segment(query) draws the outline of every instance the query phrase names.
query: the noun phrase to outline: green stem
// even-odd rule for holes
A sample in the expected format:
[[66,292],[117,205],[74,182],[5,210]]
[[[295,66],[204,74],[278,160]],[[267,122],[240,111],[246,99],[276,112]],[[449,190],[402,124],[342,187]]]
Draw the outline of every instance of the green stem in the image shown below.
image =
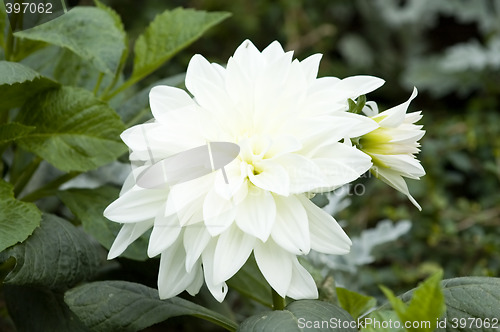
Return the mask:
[[133,85],[133,84],[137,83],[140,79],[132,77],[131,77],[120,86],[116,89],[109,93],[104,95],[102,98],[102,100],[107,101],[111,99],[118,94],[123,91],[127,89]]
[[[11,16],[11,22],[10,29],[8,29],[5,52],[5,59],[8,61],[13,61],[14,56],[15,52],[14,50],[15,46],[15,38],[13,34],[17,26],[19,25],[22,27],[23,14],[22,11],[18,11],[20,12],[18,13],[13,12]],[[13,3],[21,3],[21,0],[17,0]]]
[[81,174],[81,172],[69,172],[55,179],[34,191],[28,194],[21,198],[22,201],[29,202],[33,202],[45,197],[55,194],[58,190],[61,185],[74,178]]
[[101,84],[104,77],[104,73],[100,72],[96,84],[93,90],[94,97],[95,95],[96,97],[99,90]]
[[285,298],[281,297],[273,288],[272,291],[272,296],[273,306],[273,310],[284,310],[286,303]]
[[23,171],[19,177],[14,185],[14,194],[16,198],[22,191],[30,180],[33,175],[36,171],[42,160],[40,157],[35,157],[31,162]]

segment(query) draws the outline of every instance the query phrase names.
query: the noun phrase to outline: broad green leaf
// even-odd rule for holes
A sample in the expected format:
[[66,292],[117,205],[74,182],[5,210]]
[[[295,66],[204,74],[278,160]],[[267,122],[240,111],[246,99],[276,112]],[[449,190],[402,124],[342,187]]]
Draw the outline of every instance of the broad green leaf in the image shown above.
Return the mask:
[[356,319],[365,313],[376,305],[376,299],[372,297],[363,295],[343,288],[337,287],[336,290],[338,300],[342,308],[346,310],[354,319]]
[[407,328],[408,331],[435,331],[437,321],[444,313],[446,309],[444,298],[440,283],[442,276],[442,270],[427,279],[418,286],[413,292],[408,305],[402,299],[398,298],[388,289],[384,287],[381,287],[384,293],[388,299],[402,323],[409,322],[422,322],[427,321],[431,322],[430,326],[414,328],[414,327]]
[[91,331],[102,332],[118,331],[122,332],[137,331],[176,316],[189,315],[205,319],[232,330],[236,329],[237,324],[220,314],[186,300],[176,297],[165,300],[160,300],[157,290],[139,284],[123,281],[101,281],[87,284],[77,287],[66,292],[65,300],[69,307]]
[[14,322],[18,331],[40,332],[51,331],[84,332],[90,332],[90,330],[84,326],[64,302],[63,294],[44,288],[36,288],[24,286],[4,285],[5,299],[10,316]]
[[254,300],[272,309],[272,295],[271,288],[260,271],[252,254],[245,264],[227,283],[230,288],[234,289],[245,296]]
[[18,123],[12,122],[14,123],[9,123],[0,125],[0,145],[17,139],[25,136],[36,128],[33,126],[26,126]]
[[397,315],[394,311],[384,310],[377,310],[364,317],[359,319],[358,321],[360,324],[359,326],[361,331],[366,332],[404,332],[405,330]]
[[261,313],[244,320],[237,331],[246,332],[262,332],[273,331],[277,332],[324,331],[343,331],[341,332],[357,331],[357,324],[349,314],[341,308],[335,305],[326,302],[314,300],[303,300],[293,302],[286,307],[284,311],[273,311]]
[[[460,319],[467,321],[467,324],[475,324],[488,318],[490,321],[494,318],[499,318],[500,298],[500,278],[478,277],[464,277],[458,278],[443,280],[441,284],[446,306],[446,312],[444,316],[440,321],[446,320],[446,328],[440,328],[435,331],[445,331],[449,332],[454,331],[498,331],[500,326],[500,322],[494,327],[480,327],[473,325],[460,326]],[[407,301],[416,290],[405,293],[402,297],[403,301]]]
[[212,12],[198,11],[191,9],[178,8],[172,11],[166,11],[156,17],[137,40],[134,49],[135,54],[133,71],[131,80],[137,81],[154,71],[178,52],[202,36],[203,33],[213,26],[230,16],[230,14],[225,12]]
[[118,107],[117,112],[127,127],[150,120],[153,117],[149,107],[149,93],[154,86],[163,85],[178,87],[184,82],[185,74],[176,75],[156,82],[138,92],[130,98],[124,101],[120,107]]
[[[71,189],[59,192],[58,196],[77,218],[81,220],[84,230],[89,234],[96,238],[108,251],[122,226],[120,224],[107,220],[103,215],[103,211],[111,202],[117,198],[119,194],[119,190],[115,188],[107,186],[94,189]],[[148,259],[147,253],[148,241],[148,236],[142,236],[127,248],[127,250],[120,256],[141,261]]]
[[25,137],[17,141],[23,148],[40,156],[56,167],[64,171],[85,171],[93,169],[112,161],[126,151],[126,146],[120,141],[119,136],[124,127],[116,113],[105,103],[97,99],[87,90],[71,87],[65,87],[55,90],[51,90],[38,95],[27,102],[20,111],[17,121],[25,125],[34,125],[37,129]]
[[41,213],[34,204],[20,201],[14,198],[13,189],[12,185],[0,179],[0,252],[9,247],[28,238],[40,224],[41,217]]
[[0,61],[0,111],[23,105],[24,102],[41,91],[51,88],[57,87],[59,84],[41,75],[37,72],[28,67],[18,63],[5,61]]
[[81,229],[77,228],[67,221],[51,214],[44,214],[40,227],[24,242],[2,253],[4,258],[13,257],[17,260],[15,267],[7,276],[4,281],[6,284],[36,286],[54,289],[62,289],[87,279],[95,274],[97,269],[104,257],[98,245]]
[[106,10],[94,7],[76,7],[60,17],[28,30],[16,32],[15,36],[21,38],[32,40],[41,41],[68,49],[88,61],[101,72],[115,73],[119,66],[122,54],[125,50],[124,39],[124,32],[117,28],[114,17]]

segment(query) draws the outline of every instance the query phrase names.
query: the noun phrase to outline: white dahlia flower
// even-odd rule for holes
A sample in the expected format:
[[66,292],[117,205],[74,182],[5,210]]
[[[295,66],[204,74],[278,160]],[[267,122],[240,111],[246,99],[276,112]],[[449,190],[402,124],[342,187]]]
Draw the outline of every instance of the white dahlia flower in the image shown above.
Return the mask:
[[[106,218],[124,224],[109,253],[110,260],[119,255],[139,236],[152,227],[148,251],[150,257],[161,255],[158,285],[160,298],[170,298],[186,290],[193,295],[197,293],[204,281],[215,298],[222,302],[227,292],[226,281],[236,273],[253,253],[260,270],[270,285],[280,296],[301,299],[318,297],[317,288],[310,274],[299,263],[297,256],[307,254],[311,249],[328,254],[349,253],[351,242],[334,218],[319,208],[308,199],[312,193],[331,190],[356,179],[372,166],[370,157],[345,141],[374,130],[378,124],[367,117],[346,112],[347,100],[372,91],[384,83],[380,78],[359,76],[341,80],[333,77],[316,78],[321,55],[313,55],[302,61],[293,60],[292,52],[285,52],[277,41],[261,52],[249,41],[245,41],[228,61],[226,68],[197,55],[192,58],[187,69],[185,85],[193,97],[181,89],[165,86],[154,87],[150,94],[150,105],[155,121],[129,128],[120,136],[131,150],[130,159],[137,167],[126,182],[120,195],[104,212]],[[200,167],[215,169],[216,157],[211,142],[225,142],[237,144],[239,151],[221,171],[203,172]],[[206,157],[199,165],[191,165],[182,160],[163,177],[159,174],[170,166],[160,161],[170,161],[203,150]],[[139,179],[148,171],[162,179],[152,184]]]
[[364,113],[379,124],[379,128],[362,136],[359,141],[358,147],[372,158],[373,166],[371,170],[374,175],[392,187],[406,195],[415,206],[421,211],[420,206],[410,193],[406,183],[403,177],[417,179],[426,174],[418,159],[414,156],[420,151],[418,141],[424,136],[425,132],[422,125],[416,125],[414,124],[422,118],[421,112],[406,113],[410,103],[417,95],[417,91],[415,88],[412,94],[406,102],[378,114],[378,109],[377,104],[369,101],[363,109]]

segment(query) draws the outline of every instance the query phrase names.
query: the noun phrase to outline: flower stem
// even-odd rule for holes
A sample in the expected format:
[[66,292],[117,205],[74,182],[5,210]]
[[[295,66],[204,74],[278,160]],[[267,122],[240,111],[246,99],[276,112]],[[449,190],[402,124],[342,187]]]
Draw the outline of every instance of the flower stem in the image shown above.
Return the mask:
[[17,180],[14,185],[14,194],[16,198],[19,195],[30,180],[40,164],[42,160],[40,157],[35,157],[32,161],[23,171]]
[[286,303],[285,298],[281,297],[273,288],[272,290],[273,309],[274,310],[284,310]]

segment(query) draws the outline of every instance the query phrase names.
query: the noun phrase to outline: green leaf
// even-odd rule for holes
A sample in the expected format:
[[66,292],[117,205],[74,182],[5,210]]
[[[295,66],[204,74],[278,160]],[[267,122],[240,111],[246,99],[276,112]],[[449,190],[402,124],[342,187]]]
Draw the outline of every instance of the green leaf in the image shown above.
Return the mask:
[[12,122],[14,123],[9,123],[0,125],[0,145],[21,138],[25,136],[36,128],[33,126],[26,126],[18,123]]
[[213,26],[230,16],[230,14],[225,12],[212,12],[198,11],[191,9],[178,8],[172,11],[166,11],[156,17],[137,40],[134,49],[135,54],[133,71],[131,80],[136,82],[155,70],[181,50],[202,36],[203,33]]
[[0,252],[9,247],[28,238],[40,224],[41,217],[41,213],[35,205],[31,203],[27,203],[19,201],[14,198],[12,185],[0,179]]
[[376,305],[376,299],[372,297],[363,295],[343,288],[337,287],[336,289],[337,297],[342,308],[343,308],[355,319],[356,319],[365,313]]
[[54,289],[62,289],[87,279],[95,274],[98,267],[104,258],[96,243],[89,238],[87,234],[64,219],[48,214],[44,214],[41,225],[25,242],[14,247],[3,253],[3,257],[13,257],[17,260],[15,267],[6,277],[4,281],[6,284],[36,286]]
[[85,171],[96,168],[112,161],[126,151],[126,146],[120,141],[119,136],[124,127],[116,113],[105,103],[97,99],[88,90],[70,87],[64,87],[60,89],[48,91],[38,95],[27,102],[20,111],[17,121],[25,125],[35,125],[37,129],[17,142],[24,148],[40,156],[56,167],[64,171]]
[[437,321],[444,313],[446,309],[444,296],[441,287],[440,282],[442,278],[442,270],[427,279],[418,286],[412,293],[411,299],[407,306],[402,299],[395,297],[392,291],[384,287],[381,287],[402,323],[409,322],[420,322],[429,321],[431,326],[420,326],[417,328],[411,327],[406,329],[409,331],[435,331]]
[[272,293],[270,287],[257,266],[254,256],[252,254],[244,265],[227,283],[230,288],[234,289],[245,296],[254,300],[272,309]]
[[140,330],[173,317],[184,315],[196,316],[210,321],[234,331],[237,327],[236,323],[217,313],[186,300],[176,297],[166,300],[160,300],[157,290],[139,284],[123,281],[101,281],[87,284],[77,287],[66,292],[65,300],[70,308],[88,328],[97,332],[101,331],[106,332],[118,331],[123,332]]
[[238,330],[242,332],[273,331],[277,332],[281,331],[285,332],[314,331],[340,331],[344,332],[357,331],[357,324],[349,314],[341,308],[335,305],[326,302],[314,300],[302,300],[293,302],[286,307],[284,311],[274,311],[261,313],[245,320],[240,326]]
[[54,331],[89,332],[89,331],[64,302],[63,294],[43,288],[35,288],[23,286],[4,285],[5,299],[10,316],[14,322],[18,331],[41,332]]
[[18,63],[5,61],[0,61],[0,100],[2,101],[0,104],[0,111],[23,105],[25,101],[30,99],[31,97],[40,92],[47,89],[57,87],[59,84],[41,75],[37,72],[28,67]]
[[[496,324],[496,328],[481,327],[469,324],[476,324],[480,321],[484,322],[487,319],[499,318],[500,298],[500,278],[478,277],[465,277],[443,280],[441,284],[445,300],[446,312],[444,316],[440,321],[446,320],[446,328],[440,328],[435,331],[471,331],[475,330],[479,331],[498,331],[499,324]],[[407,301],[415,291],[406,292],[402,297],[403,301]],[[465,320],[467,325],[464,327],[460,325],[460,319]]]
[[125,50],[125,46],[123,41],[125,37],[124,32],[118,28],[115,22],[116,18],[111,15],[109,11],[94,7],[76,7],[65,14],[55,19],[28,30],[16,32],[14,35],[17,37],[31,40],[42,41],[68,49],[88,61],[101,72],[115,73],[118,69],[122,54]]
[[[107,186],[94,189],[71,189],[59,192],[58,196],[77,218],[81,220],[84,230],[89,234],[96,238],[108,251],[122,226],[120,224],[107,220],[103,215],[103,211],[111,202],[117,198],[119,194],[119,190],[115,188]],[[148,236],[146,235],[139,238],[132,244],[127,249],[121,256],[131,259],[143,261],[147,259]]]
[[361,331],[368,332],[404,332],[405,330],[397,315],[394,311],[384,310],[377,310],[364,317],[359,320],[360,324]]

